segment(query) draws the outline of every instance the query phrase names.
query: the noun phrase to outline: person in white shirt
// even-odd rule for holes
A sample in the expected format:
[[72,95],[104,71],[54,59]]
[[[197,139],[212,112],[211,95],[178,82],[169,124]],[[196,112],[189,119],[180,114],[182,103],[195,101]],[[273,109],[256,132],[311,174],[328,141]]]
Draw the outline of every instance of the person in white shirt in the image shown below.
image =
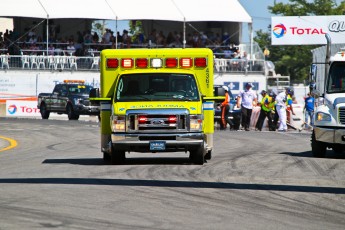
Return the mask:
[[276,109],[279,116],[279,122],[280,122],[279,126],[278,131],[282,132],[286,132],[287,130],[287,115],[286,110],[287,106],[286,103],[287,99],[287,95],[290,91],[290,89],[288,87],[287,89],[280,93],[276,96]]
[[241,122],[242,128],[243,128],[247,131],[249,131],[250,124],[252,111],[253,107],[257,105],[257,97],[256,93],[252,90],[252,84],[250,83],[246,83],[246,88],[245,90],[240,92],[238,96],[237,103],[237,105],[238,109],[241,105]]

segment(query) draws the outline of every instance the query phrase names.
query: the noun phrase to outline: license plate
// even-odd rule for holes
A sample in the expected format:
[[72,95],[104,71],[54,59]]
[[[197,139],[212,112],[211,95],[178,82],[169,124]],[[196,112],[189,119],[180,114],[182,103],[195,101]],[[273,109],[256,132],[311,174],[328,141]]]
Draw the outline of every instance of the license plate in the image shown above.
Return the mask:
[[161,151],[165,150],[165,142],[163,141],[153,141],[155,142],[150,142],[150,150]]

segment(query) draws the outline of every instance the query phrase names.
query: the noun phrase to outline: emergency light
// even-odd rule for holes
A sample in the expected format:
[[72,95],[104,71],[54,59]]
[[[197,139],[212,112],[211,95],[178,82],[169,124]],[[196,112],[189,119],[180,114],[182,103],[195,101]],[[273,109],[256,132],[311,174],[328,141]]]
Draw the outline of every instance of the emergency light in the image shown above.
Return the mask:
[[107,68],[118,68],[119,64],[119,63],[118,59],[107,59]]
[[[193,67],[193,62],[195,67],[199,68],[203,68],[207,67],[207,58],[204,58],[200,57],[198,58],[179,58],[181,59],[175,58],[168,58],[164,59],[165,65],[164,67],[169,68],[189,68]],[[148,58],[139,58],[135,59],[131,58],[122,58],[121,61],[121,67],[124,68],[133,68],[134,66],[134,62],[135,60],[135,67],[138,68],[162,68],[163,66],[163,59],[161,58],[153,58],[149,60]],[[120,64],[118,59],[114,58],[110,58],[106,60],[106,64],[107,68],[118,68]],[[150,62],[150,67],[149,65]]]
[[131,58],[125,58],[121,60],[121,67],[126,68],[132,68],[133,66],[133,59]]
[[180,61],[180,66],[183,68],[190,68],[192,66],[192,62],[193,62],[191,58],[181,58]]
[[145,58],[140,58],[136,59],[136,67],[141,68],[147,68],[148,66],[148,60]]
[[177,58],[167,58],[165,61],[165,66],[168,68],[176,68],[178,64]]
[[195,60],[195,66],[198,67],[206,67],[207,66],[207,62],[206,58],[195,58],[194,62]]
[[156,68],[161,68],[163,66],[162,63],[162,59],[156,58],[152,59],[151,60],[151,67]]

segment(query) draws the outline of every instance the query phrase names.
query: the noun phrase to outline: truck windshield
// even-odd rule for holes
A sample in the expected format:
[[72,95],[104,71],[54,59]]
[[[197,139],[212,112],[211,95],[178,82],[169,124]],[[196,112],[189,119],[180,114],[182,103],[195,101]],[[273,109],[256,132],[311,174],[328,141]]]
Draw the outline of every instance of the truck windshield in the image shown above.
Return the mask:
[[341,93],[345,92],[345,63],[341,62],[336,62],[330,67],[328,83],[327,84],[327,92],[330,93]]
[[93,87],[92,86],[84,85],[74,84],[70,84],[72,85],[68,85],[68,90],[70,94],[78,94],[80,95],[85,94],[89,95],[90,91]]
[[195,101],[199,100],[199,95],[195,79],[193,75],[184,74],[162,73],[148,74],[134,74],[122,75],[119,80],[116,91],[115,100],[118,101],[165,101],[172,100]]

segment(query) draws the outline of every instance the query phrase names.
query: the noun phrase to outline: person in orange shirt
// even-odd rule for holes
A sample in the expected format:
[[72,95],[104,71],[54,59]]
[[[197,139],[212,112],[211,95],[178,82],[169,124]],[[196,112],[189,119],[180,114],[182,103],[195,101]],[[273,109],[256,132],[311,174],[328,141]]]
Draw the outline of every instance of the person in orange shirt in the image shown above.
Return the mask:
[[222,130],[226,130],[227,124],[229,124],[231,130],[232,125],[233,125],[231,120],[229,118],[230,101],[230,97],[228,91],[228,87],[226,86],[222,86],[222,87],[225,91],[225,100],[222,102],[221,107],[221,125],[220,129]]

